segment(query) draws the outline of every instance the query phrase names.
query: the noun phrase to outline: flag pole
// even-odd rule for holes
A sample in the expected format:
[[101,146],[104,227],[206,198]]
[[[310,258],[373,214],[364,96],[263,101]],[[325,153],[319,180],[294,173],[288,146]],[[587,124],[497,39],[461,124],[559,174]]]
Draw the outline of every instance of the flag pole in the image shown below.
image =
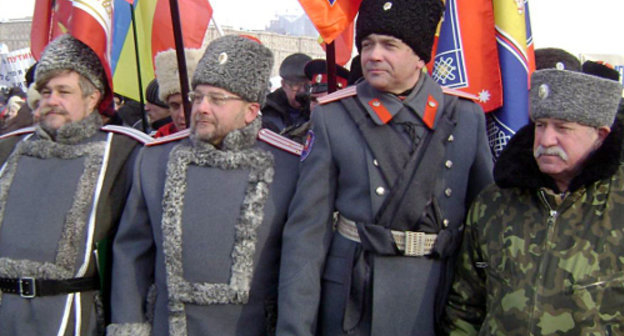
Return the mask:
[[213,23],[214,24],[219,36],[221,37],[225,35],[224,32],[220,26],[220,24],[219,26],[214,18],[214,12],[211,19]]
[[191,107],[190,102],[187,97],[188,97],[189,89],[187,69],[182,33],[178,4],[177,0],[169,0],[171,12],[171,14],[174,36],[177,58],[180,79],[182,100],[187,128],[190,124],[190,119]]
[[337,90],[336,79],[336,74],[335,49],[335,44],[333,40],[332,42],[326,45],[326,59],[328,79],[328,93],[331,93]]
[[129,3],[131,14],[132,29],[133,31],[134,43],[136,62],[137,70],[137,74],[139,93],[139,98],[141,113],[141,122],[143,131],[147,133],[148,127],[148,123],[146,115],[145,106],[144,108],[145,103],[143,89],[141,72],[138,42],[135,17],[134,8],[133,4]]

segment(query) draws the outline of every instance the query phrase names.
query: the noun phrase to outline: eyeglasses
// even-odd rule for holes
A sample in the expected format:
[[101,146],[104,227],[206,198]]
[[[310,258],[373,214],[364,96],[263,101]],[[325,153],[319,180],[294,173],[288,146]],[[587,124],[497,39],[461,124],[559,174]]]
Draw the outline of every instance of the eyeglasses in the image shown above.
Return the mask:
[[308,91],[310,86],[308,82],[298,82],[288,81],[284,81],[285,86],[286,86],[293,91],[299,91],[303,89],[304,91]]
[[204,98],[208,98],[208,103],[214,106],[218,106],[219,107],[225,105],[228,101],[233,100],[243,100],[241,97],[229,95],[225,95],[216,93],[211,93],[205,94],[198,92],[189,92],[188,97],[189,101],[195,104],[200,104],[203,102]]

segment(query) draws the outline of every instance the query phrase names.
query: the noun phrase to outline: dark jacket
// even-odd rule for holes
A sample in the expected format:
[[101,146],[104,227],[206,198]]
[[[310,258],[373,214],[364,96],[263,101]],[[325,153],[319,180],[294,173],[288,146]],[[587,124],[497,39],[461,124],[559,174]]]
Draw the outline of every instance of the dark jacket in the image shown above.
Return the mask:
[[292,108],[289,104],[286,94],[282,88],[280,88],[266,96],[266,103],[262,110],[262,126],[279,134],[285,129],[299,126],[309,120],[310,116],[310,112],[307,108],[297,109]]

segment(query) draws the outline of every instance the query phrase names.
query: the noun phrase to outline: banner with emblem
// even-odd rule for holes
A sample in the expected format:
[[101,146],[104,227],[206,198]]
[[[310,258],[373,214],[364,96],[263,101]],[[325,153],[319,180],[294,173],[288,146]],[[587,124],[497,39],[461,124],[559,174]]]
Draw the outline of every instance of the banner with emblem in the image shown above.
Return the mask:
[[496,34],[503,87],[503,106],[499,109],[488,115],[488,135],[490,147],[495,158],[497,158],[515,132],[529,122],[529,100],[530,76],[535,69],[534,48],[530,25],[528,0],[493,0],[496,28]]
[[440,24],[434,44],[432,60],[427,66],[432,78],[442,86],[462,91],[478,97],[481,105],[485,112],[490,112],[502,106],[503,100],[502,85],[495,34],[494,15],[492,0],[476,0],[468,1],[446,0],[444,18]]
[[[112,17],[113,7],[112,0],[36,0],[31,31],[31,49],[35,57],[39,58],[46,45],[56,37],[64,33],[69,33],[92,49],[98,56],[104,68],[108,81],[109,87],[112,88],[112,77],[110,67],[110,42],[112,35]],[[112,102],[112,95],[110,91],[100,106],[100,110],[105,110]]]
[[[143,92],[154,76],[153,59],[158,52],[170,49],[175,49],[173,30],[169,0],[138,0],[130,1],[134,5],[130,5],[128,0],[115,0],[114,33],[112,40],[112,69],[114,76],[115,92],[139,101],[139,89],[137,73],[140,72],[143,88]],[[185,0],[178,3],[180,15],[182,19],[182,34],[185,48],[201,48],[213,11],[208,0]],[[132,28],[132,10],[134,10],[134,15],[137,32],[137,41],[135,49],[135,40]],[[140,71],[137,66],[137,53],[138,55]]]

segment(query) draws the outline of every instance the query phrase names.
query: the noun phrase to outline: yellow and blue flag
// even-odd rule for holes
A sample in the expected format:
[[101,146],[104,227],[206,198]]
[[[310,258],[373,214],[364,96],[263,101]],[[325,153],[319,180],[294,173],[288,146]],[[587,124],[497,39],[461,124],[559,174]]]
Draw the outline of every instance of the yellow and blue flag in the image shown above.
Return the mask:
[[[114,92],[139,101],[139,86],[137,73],[140,71],[143,88],[140,89],[144,92],[146,86],[154,77],[153,59],[158,52],[175,48],[173,29],[169,5],[169,0],[115,0],[111,62],[111,67],[113,74]],[[178,4],[182,25],[182,33],[185,48],[191,48],[196,49],[201,47],[212,15],[212,8],[207,0],[179,0]],[[132,9],[134,10],[137,38],[137,47],[135,50],[135,42],[132,27]],[[136,53],[138,53],[139,64],[140,70],[137,66],[137,60]]]

